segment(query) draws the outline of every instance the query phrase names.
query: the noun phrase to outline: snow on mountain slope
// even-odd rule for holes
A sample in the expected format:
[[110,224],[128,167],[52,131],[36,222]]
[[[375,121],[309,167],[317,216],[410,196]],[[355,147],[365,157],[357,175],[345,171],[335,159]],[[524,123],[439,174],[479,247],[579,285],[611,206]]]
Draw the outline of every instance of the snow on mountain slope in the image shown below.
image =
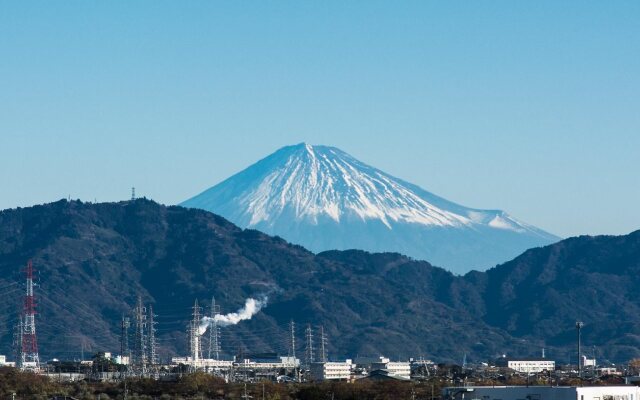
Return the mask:
[[363,163],[337,148],[300,144],[285,147],[219,184],[184,202],[182,206],[205,209],[221,215],[240,226],[258,229],[270,234],[275,234],[315,251],[356,248],[372,251],[396,251],[417,258],[422,258],[457,272],[465,272],[473,268],[482,269],[510,259],[530,247],[556,242],[557,237],[515,219],[503,211],[471,209],[451,202]]

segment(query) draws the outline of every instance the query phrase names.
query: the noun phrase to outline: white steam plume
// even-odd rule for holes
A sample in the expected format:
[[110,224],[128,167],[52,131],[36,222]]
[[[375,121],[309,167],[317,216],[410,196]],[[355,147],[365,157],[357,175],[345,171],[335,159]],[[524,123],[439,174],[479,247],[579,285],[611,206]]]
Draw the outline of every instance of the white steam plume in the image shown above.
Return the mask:
[[217,315],[213,318],[205,316],[201,320],[198,331],[200,335],[204,334],[210,325],[214,322],[219,326],[223,327],[237,324],[241,321],[250,319],[262,309],[267,304],[268,296],[264,296],[259,299],[250,298],[246,299],[244,306],[236,312],[223,315]]

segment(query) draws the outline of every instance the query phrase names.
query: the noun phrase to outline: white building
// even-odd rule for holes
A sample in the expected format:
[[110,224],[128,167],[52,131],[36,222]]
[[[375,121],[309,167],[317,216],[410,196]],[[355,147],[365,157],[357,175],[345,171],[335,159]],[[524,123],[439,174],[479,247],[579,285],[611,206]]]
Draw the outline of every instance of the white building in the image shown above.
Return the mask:
[[198,370],[209,371],[220,371],[229,370],[233,368],[249,370],[265,370],[288,369],[299,367],[300,363],[299,359],[292,357],[282,357],[272,360],[264,360],[256,361],[249,359],[245,359],[233,361],[210,359],[199,359],[195,360],[190,357],[173,357],[171,360],[173,366],[186,365]]
[[239,368],[259,370],[291,369],[299,367],[300,363],[299,359],[292,357],[279,357],[278,359],[270,360],[259,360],[245,359],[234,362],[233,364],[235,368]]
[[319,362],[311,363],[310,369],[311,379],[315,381],[334,380],[349,380],[351,376],[354,365],[350,359],[343,362]]
[[15,362],[11,362],[6,360],[6,356],[4,355],[0,355],[0,366],[13,367],[15,367]]
[[384,357],[380,357],[380,361],[371,364],[371,370],[385,370],[390,374],[388,375],[396,376],[401,378],[410,379],[411,375],[411,366],[410,362],[393,362],[389,359]]
[[125,365],[129,365],[130,363],[130,358],[127,356],[119,355],[112,358],[112,359],[116,364]]
[[555,371],[555,361],[543,358],[539,359],[512,359],[504,358],[499,360],[498,366],[507,367],[518,372],[523,373],[536,373],[544,371]]
[[221,370],[225,370],[230,369],[233,365],[232,361],[209,359],[200,359],[194,360],[190,357],[173,357],[171,360],[173,366],[177,366],[181,364],[190,366],[195,369],[203,370],[208,371]]
[[602,368],[597,368],[597,372],[599,376],[610,375],[616,375],[621,376],[622,372],[617,370],[617,368],[613,367],[600,367]]
[[640,387],[634,386],[588,386],[584,387],[568,386],[559,387],[549,386],[497,386],[493,387],[489,386],[484,387],[474,386],[467,387],[450,387],[443,389],[442,394],[443,400],[556,400],[639,400],[640,391]]

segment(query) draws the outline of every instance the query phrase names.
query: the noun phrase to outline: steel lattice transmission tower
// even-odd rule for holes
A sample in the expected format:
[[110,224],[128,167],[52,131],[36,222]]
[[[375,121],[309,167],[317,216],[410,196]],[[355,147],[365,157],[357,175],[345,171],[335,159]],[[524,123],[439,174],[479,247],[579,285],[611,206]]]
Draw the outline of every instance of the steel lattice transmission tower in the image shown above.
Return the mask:
[[218,361],[220,358],[221,347],[220,338],[220,329],[215,318],[215,317],[221,313],[219,305],[216,305],[215,299],[216,298],[212,297],[211,310],[211,323],[209,327],[209,337],[208,358],[210,359],[214,358]]
[[312,324],[308,324],[305,334],[306,338],[306,363],[309,367],[314,361],[314,357],[313,338],[313,331],[311,325]]
[[22,359],[22,349],[23,325],[23,317],[21,312],[20,314],[18,323],[14,326],[13,339],[13,347],[15,359],[17,361],[18,365]]
[[155,325],[158,324],[154,321],[155,317],[153,312],[153,308],[150,304],[149,308],[148,327],[149,356],[148,360],[153,368],[159,364],[157,352],[156,335],[156,329]]
[[291,320],[290,323],[290,356],[294,358],[294,360],[296,356],[295,353],[295,324],[293,320]]
[[121,355],[123,357],[130,357],[129,340],[129,335],[128,330],[130,326],[130,321],[129,317],[125,317],[123,313],[121,323],[120,351]]
[[321,325],[320,328],[320,361],[324,363],[328,361],[326,348],[328,342],[327,338],[325,334],[323,325]]
[[33,289],[34,285],[33,280],[33,266],[30,259],[25,270],[26,276],[26,292],[24,298],[21,335],[21,356],[18,361],[21,369],[39,369],[39,359],[35,321],[35,310],[36,304]]
[[147,371],[147,343],[146,328],[147,324],[146,315],[146,310],[143,305],[141,297],[139,296],[134,312],[135,336],[134,350],[132,363],[138,373],[144,375]]
[[197,299],[196,298],[193,308],[192,320],[189,327],[190,349],[191,357],[192,361],[196,361],[200,359],[201,355],[201,343],[200,338],[201,336],[199,330],[201,321],[200,306],[199,308]]

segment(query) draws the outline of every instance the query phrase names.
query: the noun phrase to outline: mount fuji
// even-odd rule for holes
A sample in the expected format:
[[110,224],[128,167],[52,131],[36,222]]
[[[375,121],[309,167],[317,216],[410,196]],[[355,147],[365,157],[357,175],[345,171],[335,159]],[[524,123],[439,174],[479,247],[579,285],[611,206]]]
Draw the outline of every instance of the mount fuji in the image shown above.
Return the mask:
[[333,147],[302,144],[284,147],[233,176],[181,204],[186,207],[203,209],[220,215],[241,227],[255,229],[278,236],[317,252],[328,250],[359,249],[376,252],[397,252],[444,267],[455,273],[465,273],[473,269],[482,270],[513,258],[527,249],[557,242],[558,237],[511,217],[505,211],[472,209],[454,203],[366,164]]

